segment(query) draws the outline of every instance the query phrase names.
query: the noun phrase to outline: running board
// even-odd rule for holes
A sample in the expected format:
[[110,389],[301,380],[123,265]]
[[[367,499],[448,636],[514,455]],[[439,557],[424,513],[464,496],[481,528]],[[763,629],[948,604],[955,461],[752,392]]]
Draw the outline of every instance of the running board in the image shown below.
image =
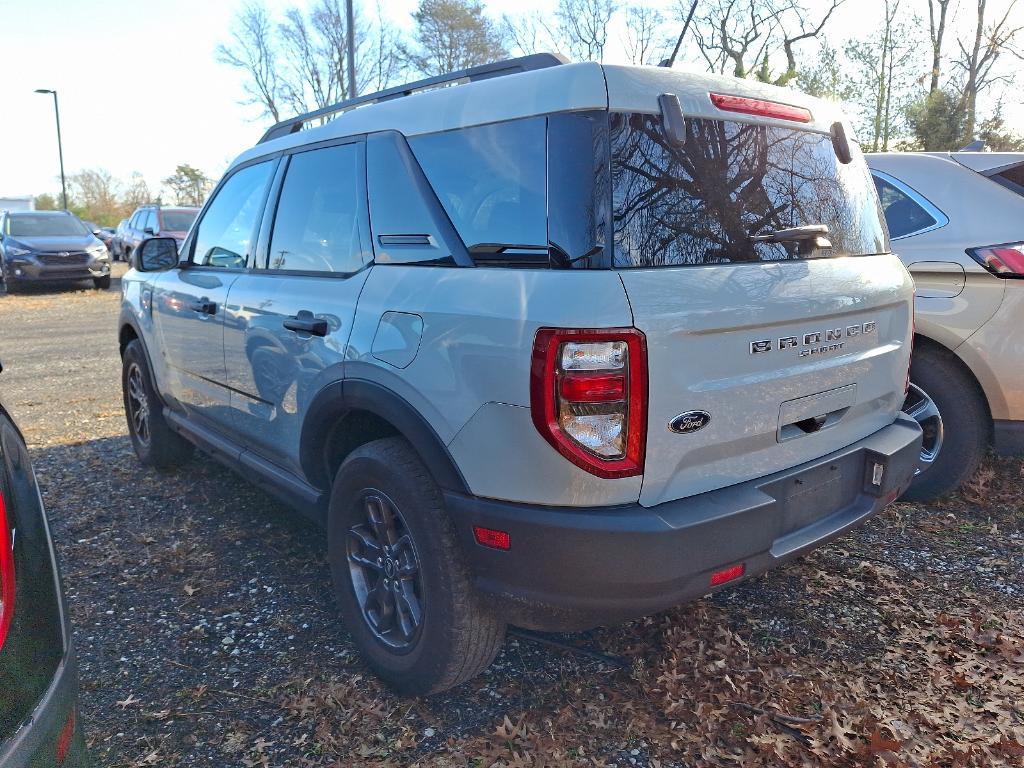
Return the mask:
[[239,474],[261,489],[298,511],[318,524],[325,525],[328,498],[328,494],[310,485],[300,478],[237,444],[212,430],[189,421],[180,414],[165,406],[163,415],[170,428],[193,444],[200,450]]

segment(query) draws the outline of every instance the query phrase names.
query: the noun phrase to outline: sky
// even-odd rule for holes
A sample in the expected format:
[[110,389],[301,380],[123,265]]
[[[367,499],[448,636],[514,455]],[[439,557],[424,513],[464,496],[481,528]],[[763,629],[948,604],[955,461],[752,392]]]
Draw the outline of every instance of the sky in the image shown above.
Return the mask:
[[[86,168],[101,168],[126,181],[134,171],[143,174],[154,193],[179,163],[188,163],[217,178],[236,155],[257,141],[270,122],[253,107],[241,105],[243,73],[216,61],[215,47],[228,39],[232,21],[242,4],[240,0],[0,0],[0,96],[3,104],[0,139],[4,160],[0,168],[0,196],[59,192],[59,172],[52,96],[33,93],[38,87],[58,90],[66,173]],[[868,34],[877,21],[881,0],[848,0],[828,27],[834,48],[845,38]],[[484,4],[493,16],[552,7],[555,0],[490,0]],[[381,0],[383,11],[395,24],[408,29],[417,0]],[[1010,125],[1024,123],[1024,98],[1006,106]],[[313,0],[269,0],[270,9],[279,11],[290,5],[307,6]],[[609,60],[615,60],[622,45],[613,31]],[[806,0],[811,9],[819,7],[824,0]],[[963,17],[971,3],[961,0]],[[926,10],[925,0],[903,0],[921,5]]]

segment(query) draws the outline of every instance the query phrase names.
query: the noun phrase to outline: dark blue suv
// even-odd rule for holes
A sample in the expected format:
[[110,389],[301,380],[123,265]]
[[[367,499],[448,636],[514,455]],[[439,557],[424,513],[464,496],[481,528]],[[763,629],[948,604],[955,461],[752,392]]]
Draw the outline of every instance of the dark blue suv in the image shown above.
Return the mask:
[[106,247],[87,226],[72,213],[63,211],[0,212],[0,292],[13,289],[21,284],[50,281],[74,281],[91,279],[98,290],[110,288],[110,256]]

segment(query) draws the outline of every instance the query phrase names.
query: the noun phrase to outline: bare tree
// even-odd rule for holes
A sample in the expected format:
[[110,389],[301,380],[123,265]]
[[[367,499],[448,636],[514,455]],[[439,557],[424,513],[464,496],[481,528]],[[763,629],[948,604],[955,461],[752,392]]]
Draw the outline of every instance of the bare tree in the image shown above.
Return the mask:
[[[319,0],[307,12],[295,7],[286,10],[281,21],[275,24],[264,6],[255,4],[246,6],[236,20],[231,44],[218,46],[217,56],[220,61],[240,69],[248,76],[243,86],[249,96],[247,103],[257,104],[277,122],[284,110],[300,113],[339,102],[353,95],[345,73],[348,48],[347,18],[338,0]],[[376,17],[369,21],[361,11],[357,11],[354,27],[356,75],[357,88],[378,90],[387,87],[400,73],[396,31],[382,19],[378,5]]]
[[962,108],[966,117],[965,132],[967,140],[973,138],[977,117],[977,99],[979,94],[994,83],[999,81],[1008,82],[1012,77],[1008,74],[999,75],[993,68],[1003,52],[1009,52],[1021,58],[1021,53],[1013,47],[1014,40],[1024,28],[1024,24],[1015,26],[1016,18],[1012,14],[1019,0],[1011,0],[1006,7],[1005,12],[996,22],[986,23],[987,0],[977,0],[977,16],[971,48],[967,47],[962,40],[958,40],[960,55],[955,64],[962,70],[965,79],[962,94]]
[[602,61],[608,35],[608,27],[616,10],[613,0],[560,0],[555,15],[557,22],[557,34],[559,39],[575,59],[585,61]]
[[505,13],[502,18],[501,27],[508,46],[511,51],[520,55],[528,55],[544,51],[556,51],[561,47],[555,41],[555,35],[549,22],[541,13],[533,12],[514,16]]
[[403,46],[402,51],[409,64],[415,69],[427,75],[438,75],[506,58],[507,54],[501,29],[485,16],[482,4],[476,0],[422,0],[413,16],[415,27],[412,46]]
[[624,47],[631,63],[636,64],[655,64],[661,59],[667,45],[664,29],[665,17],[659,9],[644,5],[634,5],[626,8]]
[[929,93],[935,93],[939,88],[939,81],[941,72],[942,48],[947,22],[948,11],[952,0],[928,0],[929,20],[929,28],[932,56],[932,64],[930,80]]
[[86,217],[92,220],[109,220],[116,217],[120,209],[119,184],[106,169],[87,169],[71,174],[68,178],[72,198],[76,206],[84,210]]
[[900,15],[901,0],[884,0],[881,26],[867,38],[849,42],[846,48],[846,54],[852,64],[855,87],[849,99],[859,105],[865,132],[869,137],[872,151],[888,150],[897,133],[900,123],[906,116],[906,108],[911,100],[915,57],[918,52],[918,36],[914,31],[920,26],[916,18],[908,20]]
[[153,197],[147,183],[142,175],[138,172],[134,172],[131,177],[125,190],[122,196],[122,218],[129,216],[137,207],[153,201]]
[[[815,20],[806,8],[792,0],[713,0],[696,16],[695,37],[699,50],[712,70],[742,78],[753,76],[758,79],[780,85],[788,84],[797,74],[796,48],[802,41],[818,37],[843,0],[829,0],[823,13]],[[784,56],[785,67],[781,74],[773,74],[773,62]],[[689,3],[683,2],[679,7],[679,14],[689,13]]]
[[277,57],[274,49],[272,24],[265,6],[256,1],[243,7],[235,20],[230,43],[218,45],[216,51],[217,60],[244,71],[248,77],[243,86],[248,98],[245,103],[258,105],[277,122],[280,118],[278,103]]

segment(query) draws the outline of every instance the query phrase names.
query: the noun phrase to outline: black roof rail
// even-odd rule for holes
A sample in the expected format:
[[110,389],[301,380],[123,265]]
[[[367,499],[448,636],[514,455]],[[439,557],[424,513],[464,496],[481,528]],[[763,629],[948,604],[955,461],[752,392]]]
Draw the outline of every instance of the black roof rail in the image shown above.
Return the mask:
[[522,57],[477,66],[438,76],[428,78],[350,99],[281,121],[267,130],[258,143],[262,143],[300,131],[306,123],[368,104],[409,96],[414,93],[464,81],[470,82],[546,68],[568,63],[568,59],[558,53],[538,53]]

